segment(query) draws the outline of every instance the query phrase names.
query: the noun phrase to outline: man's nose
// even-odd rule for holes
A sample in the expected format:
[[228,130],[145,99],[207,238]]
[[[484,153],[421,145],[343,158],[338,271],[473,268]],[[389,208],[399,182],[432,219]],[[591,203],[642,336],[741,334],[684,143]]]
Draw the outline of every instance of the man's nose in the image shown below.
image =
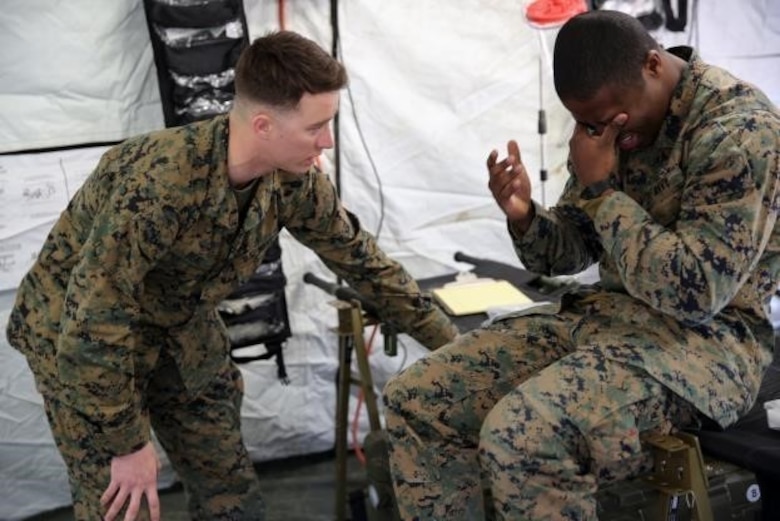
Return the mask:
[[326,149],[334,148],[334,141],[332,131],[329,124],[328,126],[324,127],[322,131],[318,137],[316,144],[319,148]]

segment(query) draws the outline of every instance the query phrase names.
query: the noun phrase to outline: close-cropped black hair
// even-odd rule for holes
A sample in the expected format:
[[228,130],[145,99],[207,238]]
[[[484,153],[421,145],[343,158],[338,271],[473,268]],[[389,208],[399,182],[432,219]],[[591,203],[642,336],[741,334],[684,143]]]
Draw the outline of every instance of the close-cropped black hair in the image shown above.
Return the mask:
[[641,82],[641,71],[649,51],[660,48],[659,44],[647,31],[639,20],[623,12],[604,10],[596,10],[583,13],[572,18],[561,27],[555,42],[553,57],[554,82],[556,91],[561,100],[571,100],[586,101],[592,98],[600,88],[606,85],[627,86],[635,86]]

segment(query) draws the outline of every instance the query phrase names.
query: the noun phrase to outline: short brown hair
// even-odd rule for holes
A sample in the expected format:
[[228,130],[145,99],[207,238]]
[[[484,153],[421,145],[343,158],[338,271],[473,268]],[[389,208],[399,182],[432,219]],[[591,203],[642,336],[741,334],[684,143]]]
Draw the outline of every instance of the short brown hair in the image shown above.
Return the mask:
[[287,109],[296,107],[304,93],[317,94],[339,90],[347,85],[347,75],[344,66],[313,41],[291,31],[276,31],[255,39],[242,53],[237,63],[235,73],[235,90],[237,98],[244,98],[251,102],[257,102]]

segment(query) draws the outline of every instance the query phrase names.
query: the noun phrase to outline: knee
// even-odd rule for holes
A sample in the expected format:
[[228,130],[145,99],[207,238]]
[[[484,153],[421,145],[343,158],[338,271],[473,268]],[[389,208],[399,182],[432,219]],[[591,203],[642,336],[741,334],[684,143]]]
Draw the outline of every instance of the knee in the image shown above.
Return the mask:
[[498,402],[486,417],[481,427],[479,437],[480,453],[485,455],[508,454],[531,454],[546,450],[545,448],[558,443],[558,438],[565,427],[559,423],[549,407],[544,402],[527,395],[519,391],[515,391],[504,399]]
[[523,429],[520,421],[509,422],[505,418],[505,411],[502,410],[500,401],[486,416],[481,426],[479,434],[479,452],[481,456],[489,461],[494,460],[497,453],[505,451],[507,443],[511,443],[514,440],[523,437],[517,432]]
[[390,379],[386,384],[383,390],[382,398],[386,413],[397,414],[402,413],[409,401],[413,399],[416,394],[416,389],[409,382],[405,372],[401,372]]
[[388,428],[411,423],[421,428],[433,420],[442,406],[443,398],[438,390],[438,375],[431,367],[427,360],[421,359],[390,379],[383,389],[382,397],[384,408],[384,413]]

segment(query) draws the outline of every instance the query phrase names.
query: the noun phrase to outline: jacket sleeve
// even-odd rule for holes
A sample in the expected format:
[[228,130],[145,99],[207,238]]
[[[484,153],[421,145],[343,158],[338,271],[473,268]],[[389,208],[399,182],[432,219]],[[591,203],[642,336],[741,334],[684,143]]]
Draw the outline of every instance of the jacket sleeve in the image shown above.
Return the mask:
[[99,190],[89,192],[89,179],[71,204],[70,213],[77,217],[98,208],[68,283],[57,348],[58,369],[64,389],[64,401],[96,425],[101,433],[94,442],[109,453],[115,455],[127,454],[141,448],[149,439],[149,426],[136,387],[134,366],[139,346],[136,327],[139,311],[139,297],[145,274],[173,241],[179,227],[173,211],[159,200],[152,187],[117,190],[107,201],[95,200],[107,195]]
[[603,250],[591,219],[575,205],[582,187],[577,182],[575,176],[571,174],[556,205],[548,210],[534,203],[535,216],[529,228],[522,234],[517,233],[510,223],[508,227],[516,253],[526,269],[532,272],[552,276],[578,274],[599,260]]
[[[737,125],[724,120],[714,121],[699,129],[690,141],[680,211],[673,227],[665,227],[655,222],[643,208],[625,194],[617,192],[595,204],[584,205],[593,220],[609,262],[613,264],[623,286],[628,293],[653,307],[686,323],[695,324],[709,320],[731,302],[755,270],[773,234],[780,202],[778,125],[776,116],[756,112],[746,123],[742,117]],[[759,287],[770,283],[773,278],[768,272],[762,281],[755,281],[754,293],[768,294],[767,288]]]
[[297,203],[295,212],[286,224],[287,228],[296,239],[313,250],[336,275],[346,280],[349,285],[369,301],[373,302],[380,311],[380,318],[411,336],[430,349],[435,349],[451,341],[458,331],[444,313],[421,291],[416,282],[404,268],[380,249],[371,235],[361,228],[358,219],[341,205],[333,185],[323,173],[317,172],[310,175]]

